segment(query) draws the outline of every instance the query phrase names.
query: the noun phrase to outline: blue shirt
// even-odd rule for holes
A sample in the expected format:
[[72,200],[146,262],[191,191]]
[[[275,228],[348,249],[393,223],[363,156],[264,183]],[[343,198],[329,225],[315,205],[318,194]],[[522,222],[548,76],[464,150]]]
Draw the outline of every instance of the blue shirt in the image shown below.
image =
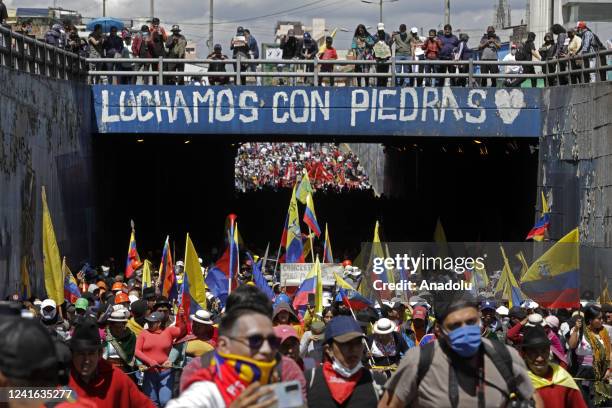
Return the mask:
[[442,60],[448,60],[453,59],[453,54],[454,50],[458,47],[459,41],[456,36],[451,34],[449,37],[445,35],[438,37],[442,44],[441,50],[438,57]]

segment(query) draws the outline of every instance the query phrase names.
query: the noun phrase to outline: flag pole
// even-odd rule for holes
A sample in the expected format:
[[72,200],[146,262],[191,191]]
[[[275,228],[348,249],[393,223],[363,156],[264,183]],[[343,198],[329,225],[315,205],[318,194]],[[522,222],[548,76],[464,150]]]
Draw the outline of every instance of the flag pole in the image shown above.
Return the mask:
[[[372,367],[376,364],[375,363],[371,355],[371,350],[365,338],[361,338],[365,346],[368,353],[368,358]],[[348,306],[354,320],[358,322],[359,320],[357,319],[352,307],[350,303],[347,296],[347,300]]]
[[[236,246],[236,262],[237,266],[236,275],[238,275],[240,271],[240,256],[239,254],[240,250],[239,245],[239,241],[238,237],[235,238],[237,238],[235,242]],[[236,221],[235,224],[234,228],[235,228],[234,232],[236,233],[238,227]],[[229,291],[228,294],[230,293]]]
[[313,239],[312,235],[313,235],[311,230],[309,226],[308,225],[309,237],[311,249],[311,258],[313,263],[315,263],[314,254],[314,250]]
[[228,243],[230,246],[230,259],[229,270],[228,289],[228,297],[230,293],[231,295],[232,279],[233,272],[232,269],[232,261],[231,256],[232,250],[231,248],[233,236],[232,238],[231,234],[232,236],[231,226],[229,231],[228,229]]

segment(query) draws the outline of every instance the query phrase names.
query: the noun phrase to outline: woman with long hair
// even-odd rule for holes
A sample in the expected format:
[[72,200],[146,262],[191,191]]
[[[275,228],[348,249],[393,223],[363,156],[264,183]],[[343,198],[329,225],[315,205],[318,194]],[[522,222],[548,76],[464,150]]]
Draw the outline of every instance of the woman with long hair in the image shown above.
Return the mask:
[[[351,49],[356,60],[372,60],[372,49],[375,43],[374,38],[367,30],[364,24],[359,24],[355,30],[352,42]],[[355,72],[361,72],[359,73],[369,72],[369,65],[355,65]],[[357,77],[357,85],[362,87],[362,78],[364,86],[368,85],[368,77]]]
[[610,376],[610,362],[612,351],[607,330],[603,327],[601,309],[595,306],[587,306],[584,310],[584,326],[582,319],[578,319],[569,336],[568,344],[577,356],[578,370],[575,377],[586,379],[581,381],[581,387],[585,400],[591,406],[607,406],[607,402],[612,398],[612,394],[608,380]]

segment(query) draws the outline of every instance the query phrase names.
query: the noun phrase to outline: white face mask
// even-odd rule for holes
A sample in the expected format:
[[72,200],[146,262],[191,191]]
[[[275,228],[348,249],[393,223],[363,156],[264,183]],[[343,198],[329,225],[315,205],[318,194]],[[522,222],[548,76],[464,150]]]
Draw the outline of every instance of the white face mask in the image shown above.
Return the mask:
[[359,371],[363,366],[362,362],[360,361],[353,369],[349,369],[340,363],[337,359],[333,358],[332,368],[333,368],[336,373],[345,378],[349,378]]

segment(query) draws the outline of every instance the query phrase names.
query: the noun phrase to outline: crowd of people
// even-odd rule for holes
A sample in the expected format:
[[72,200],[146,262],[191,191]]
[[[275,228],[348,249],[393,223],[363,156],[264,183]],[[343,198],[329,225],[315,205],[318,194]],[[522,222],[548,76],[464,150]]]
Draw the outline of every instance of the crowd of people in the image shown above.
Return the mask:
[[[581,20],[575,28],[567,29],[559,24],[554,24],[541,40],[537,38],[535,33],[529,32],[524,42],[510,42],[510,51],[501,59],[502,41],[491,25],[476,44],[470,42],[469,34],[461,33],[457,37],[449,23],[442,30],[430,29],[427,36],[421,36],[418,29],[401,24],[397,30],[388,30],[382,22],[377,25],[375,33],[370,33],[362,23],[356,27],[346,59],[361,61],[374,61],[374,65],[354,65],[352,72],[364,73],[364,77],[342,78],[345,83],[360,86],[464,86],[468,85],[468,77],[428,78],[426,73],[445,74],[468,74],[468,64],[451,63],[471,60],[517,62],[516,65],[487,64],[475,67],[482,74],[516,74],[536,74],[536,67],[528,63],[535,61],[550,62],[537,70],[549,75],[544,81],[546,86],[593,82],[597,79],[606,80],[607,72],[603,70],[578,74],[576,70],[608,65],[608,56],[588,57],[584,55],[607,50],[607,45]],[[80,37],[76,27],[69,21],[53,24],[44,37],[45,42],[86,57],[111,59],[120,57],[136,60],[128,63],[90,63],[89,70],[126,71],[142,71],[157,70],[157,63],[138,63],[136,59],[161,57],[185,59],[187,42],[178,25],[173,25],[169,32],[161,25],[159,18],[153,18],[150,23],[137,29],[118,29],[111,26],[110,32],[104,33],[101,25],[96,25],[86,40]],[[278,84],[314,84],[312,77],[282,77],[283,72],[300,70],[307,74],[312,73],[315,67],[311,64],[301,67],[291,61],[300,60],[334,61],[339,58],[332,36],[327,36],[320,45],[308,31],[297,37],[294,30],[290,30],[278,39],[278,45],[286,64],[276,64],[275,69],[279,72]],[[207,58],[218,61],[207,65],[207,71],[217,73],[205,79],[197,74],[186,77],[182,75],[164,77],[164,84],[195,84],[226,85],[236,81],[234,73],[237,69],[236,63],[223,62],[231,58],[224,52],[222,44],[215,44]],[[249,73],[263,69],[263,65],[247,62],[260,57],[259,43],[248,28],[239,26],[228,47],[232,59],[241,59],[240,84],[249,83]],[[102,81],[118,84],[156,83],[156,76],[129,76],[103,77],[92,76],[92,82]],[[324,80],[332,87],[339,79],[324,73],[335,71],[334,63],[323,63],[319,65],[318,85],[322,85]],[[514,77],[500,80],[499,86],[516,87],[528,80],[533,88],[537,85],[537,79]],[[392,84],[390,72],[392,59],[397,74],[419,73],[425,75],[419,78],[397,77]],[[184,63],[166,63],[163,68],[167,71],[185,71]],[[478,86],[498,86],[498,79],[482,78]],[[29,35],[32,23],[25,21],[16,32]],[[390,74],[386,77],[367,78],[367,72]],[[408,61],[431,61],[431,64],[413,65]],[[251,79],[251,83],[262,84],[260,77]],[[568,57],[569,61],[555,61]]]
[[[318,407],[461,407],[494,406],[563,408],[604,407],[610,404],[612,305],[589,302],[576,309],[546,309],[530,299],[508,308],[508,300],[477,297],[474,292],[454,291],[422,292],[382,299],[358,307],[346,293],[348,285],[356,289],[362,279],[362,271],[346,260],[336,286],[324,288],[321,306],[310,300],[302,308],[266,268],[267,293],[254,280],[253,261],[243,262],[239,284],[222,303],[207,288],[203,307],[195,307],[196,301],[185,302],[180,293],[163,297],[159,273],[153,269],[151,286],[146,286],[142,262],[132,258],[130,267],[136,271],[129,279],[105,265],[95,269],[87,265],[76,275],[77,290],[72,289],[61,306],[51,299],[11,297],[0,303],[0,387],[52,387],[71,391],[72,399],[59,402],[56,406],[139,407]],[[173,267],[179,288],[186,274],[182,260]],[[437,280],[458,279],[441,273]]]
[[371,188],[368,177],[355,154],[349,150],[344,152],[336,144],[288,143],[267,143],[257,142],[242,144],[238,151],[235,167],[235,188],[239,191],[248,191],[264,189],[291,188],[294,184],[297,176],[307,170],[312,186],[317,189],[338,191],[348,189],[367,189]]

